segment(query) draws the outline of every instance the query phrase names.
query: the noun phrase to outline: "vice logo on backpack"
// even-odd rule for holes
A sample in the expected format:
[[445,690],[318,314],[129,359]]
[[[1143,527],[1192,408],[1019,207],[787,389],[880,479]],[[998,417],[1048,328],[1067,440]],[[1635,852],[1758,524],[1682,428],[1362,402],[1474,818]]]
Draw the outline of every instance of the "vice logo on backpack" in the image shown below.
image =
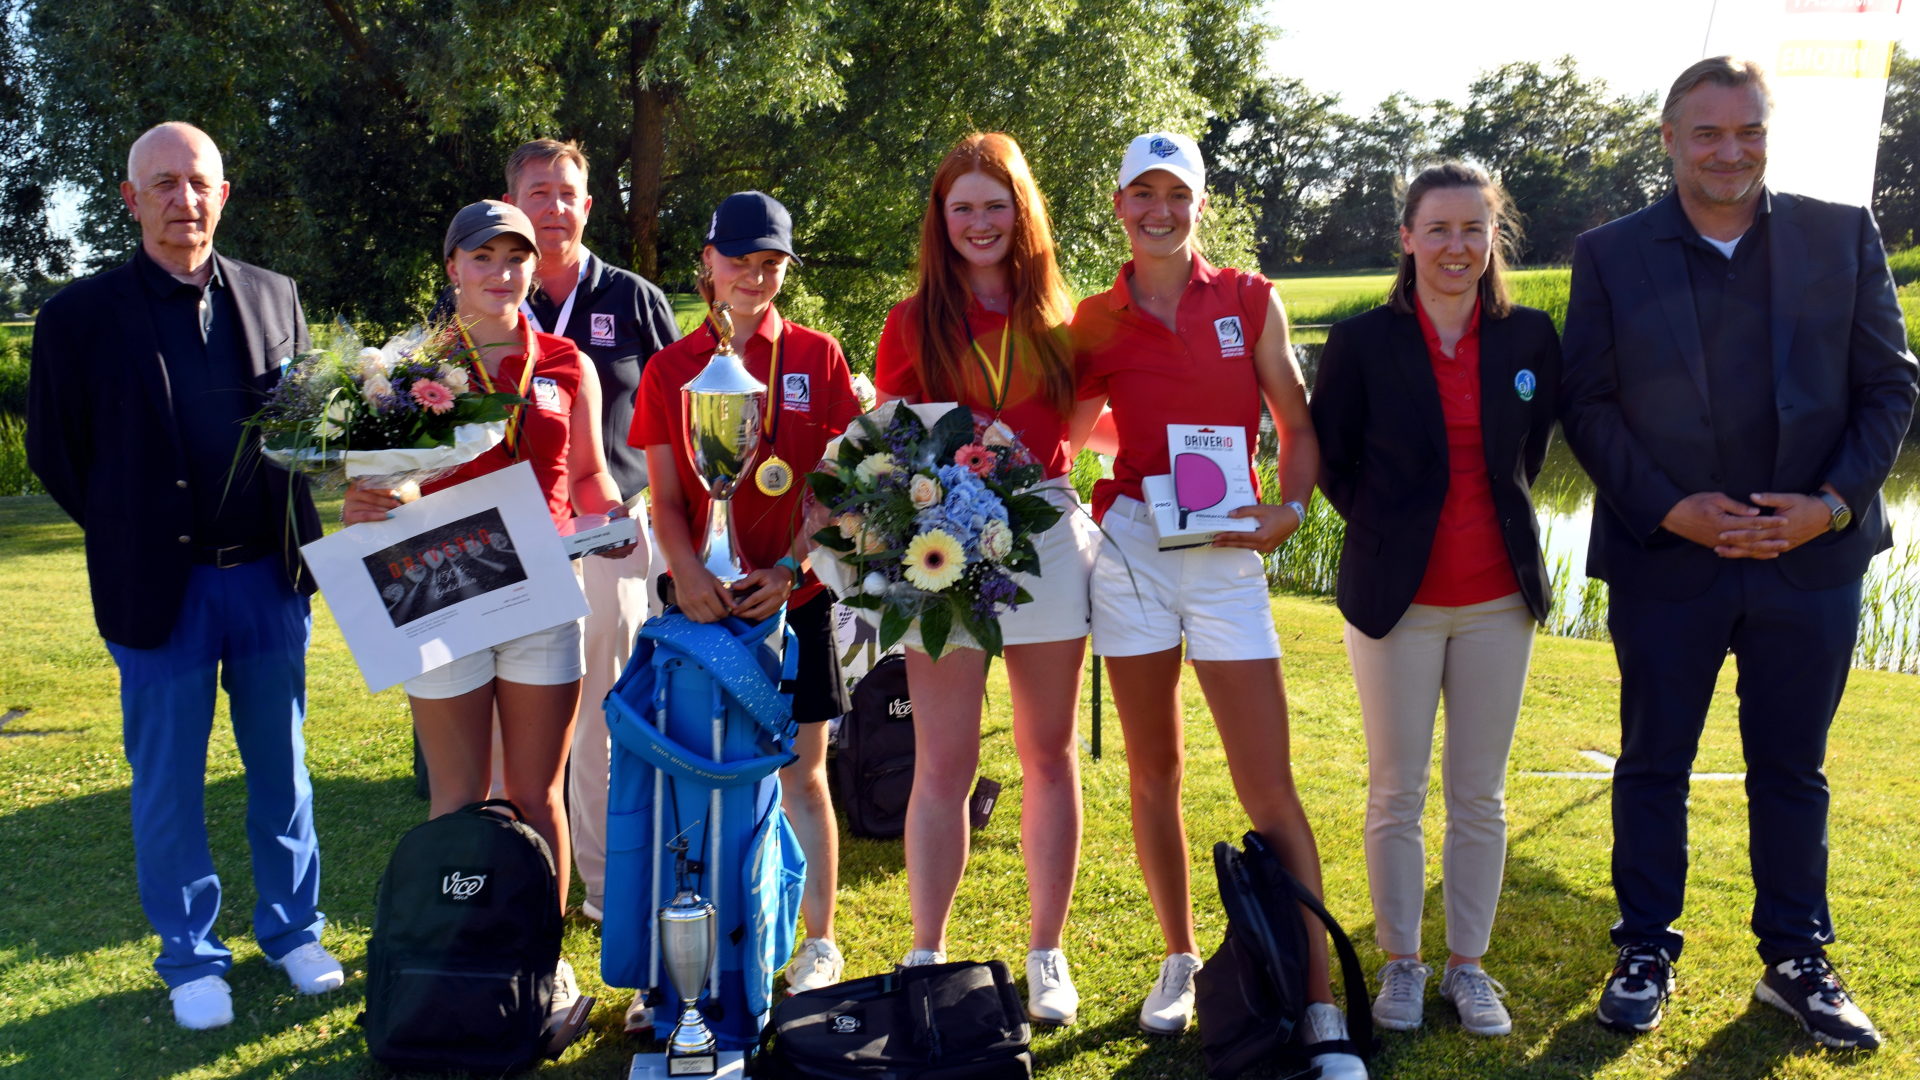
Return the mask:
[[551,1053],[549,1027],[554,973],[560,954],[561,924],[554,864],[548,847],[509,801],[491,799],[417,825],[401,838],[380,881],[368,954],[367,1006],[360,1018],[372,1057],[390,1068],[406,1070],[454,1070],[498,1074],[530,1066]]

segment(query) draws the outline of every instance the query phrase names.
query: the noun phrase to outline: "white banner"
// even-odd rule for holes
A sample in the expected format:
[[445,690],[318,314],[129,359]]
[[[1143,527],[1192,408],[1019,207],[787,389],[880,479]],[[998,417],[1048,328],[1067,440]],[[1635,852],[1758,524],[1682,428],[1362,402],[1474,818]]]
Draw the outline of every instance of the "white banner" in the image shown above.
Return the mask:
[[1771,188],[1854,205],[1870,204],[1888,72],[1893,44],[1911,24],[1901,10],[1916,4],[1899,0],[1716,0],[1702,56],[1729,54],[1758,61],[1766,70],[1775,101],[1769,123],[1767,176]]
[[471,653],[587,615],[588,606],[528,462],[523,462],[400,506],[389,520],[354,524],[301,548],[369,688],[376,692]]

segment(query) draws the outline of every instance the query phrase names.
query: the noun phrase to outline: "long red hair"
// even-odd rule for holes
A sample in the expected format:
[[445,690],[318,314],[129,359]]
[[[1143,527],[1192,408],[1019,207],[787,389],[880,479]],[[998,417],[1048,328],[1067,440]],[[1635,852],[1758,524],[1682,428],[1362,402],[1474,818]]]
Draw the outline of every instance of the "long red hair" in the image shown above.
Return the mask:
[[1035,377],[1048,400],[1064,415],[1072,409],[1074,390],[1071,347],[1061,329],[1071,318],[1072,300],[1057,265],[1046,205],[1017,143],[1008,135],[996,132],[968,134],[945,156],[934,176],[923,224],[918,266],[919,347],[913,360],[923,390],[933,400],[953,400],[965,382],[971,347],[965,316],[970,296],[965,261],[951,244],[944,215],[946,195],[958,178],[977,171],[1003,184],[1013,193],[1014,221],[1006,263],[1009,285],[1009,329],[1019,364]]

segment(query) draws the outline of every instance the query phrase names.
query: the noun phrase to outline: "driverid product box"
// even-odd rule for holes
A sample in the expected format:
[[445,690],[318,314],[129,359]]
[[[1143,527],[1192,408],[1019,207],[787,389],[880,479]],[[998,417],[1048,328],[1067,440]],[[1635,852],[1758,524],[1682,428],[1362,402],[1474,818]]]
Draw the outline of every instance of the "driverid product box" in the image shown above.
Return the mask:
[[1161,551],[1208,544],[1223,532],[1252,532],[1258,529],[1257,519],[1228,517],[1234,509],[1258,503],[1251,481],[1246,430],[1240,426],[1168,425],[1170,474],[1143,478],[1143,493],[1155,516]]

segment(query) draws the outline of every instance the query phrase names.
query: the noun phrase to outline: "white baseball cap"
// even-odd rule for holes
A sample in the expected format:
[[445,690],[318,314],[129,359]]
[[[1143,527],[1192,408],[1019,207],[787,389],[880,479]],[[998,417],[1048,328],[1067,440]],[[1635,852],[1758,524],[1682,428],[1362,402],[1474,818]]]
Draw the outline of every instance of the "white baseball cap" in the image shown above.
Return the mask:
[[1137,137],[1129,144],[1120,167],[1118,186],[1123,189],[1141,175],[1155,169],[1165,170],[1181,180],[1198,196],[1204,193],[1206,171],[1200,149],[1193,139],[1183,134],[1171,132],[1151,132]]

